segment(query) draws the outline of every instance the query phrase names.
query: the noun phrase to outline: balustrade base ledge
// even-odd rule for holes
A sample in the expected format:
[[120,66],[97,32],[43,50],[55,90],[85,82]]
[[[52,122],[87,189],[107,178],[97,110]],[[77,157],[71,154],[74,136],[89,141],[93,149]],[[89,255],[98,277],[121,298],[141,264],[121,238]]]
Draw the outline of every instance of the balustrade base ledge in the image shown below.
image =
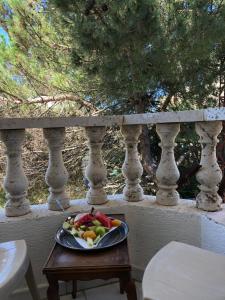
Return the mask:
[[37,220],[43,218],[55,216],[61,217],[62,219],[68,215],[78,212],[85,212],[91,210],[91,207],[95,207],[97,211],[100,210],[112,213],[126,213],[127,208],[133,207],[135,212],[135,206],[145,209],[147,208],[152,209],[158,209],[164,211],[172,210],[182,214],[185,213],[192,215],[200,215],[205,216],[209,219],[214,221],[218,224],[225,225],[225,204],[222,204],[222,210],[215,212],[208,212],[200,210],[196,208],[196,202],[192,200],[182,199],[179,200],[179,204],[175,206],[164,206],[157,203],[155,196],[144,195],[144,200],[137,202],[128,202],[124,200],[122,194],[113,195],[107,197],[109,201],[104,204],[100,205],[89,205],[86,199],[75,199],[70,201],[71,206],[66,210],[66,214],[61,211],[54,211],[48,210],[48,204],[31,205],[31,212],[25,215],[17,217],[7,217],[5,214],[5,209],[1,208],[0,211],[0,223],[17,223],[31,220],[35,219]]

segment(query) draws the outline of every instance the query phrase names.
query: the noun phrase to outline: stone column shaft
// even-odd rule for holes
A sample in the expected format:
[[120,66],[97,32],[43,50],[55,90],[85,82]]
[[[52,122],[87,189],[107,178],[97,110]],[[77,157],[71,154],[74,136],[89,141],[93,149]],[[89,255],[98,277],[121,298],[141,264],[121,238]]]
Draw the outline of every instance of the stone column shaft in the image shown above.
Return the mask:
[[25,137],[25,129],[18,129],[16,130],[1,130],[1,139],[4,143],[6,147],[7,162],[6,177],[5,175],[3,186],[6,192],[6,197],[7,201],[5,206],[5,210],[6,216],[12,217],[24,215],[30,212],[30,204],[27,198],[28,181],[23,169],[21,156],[22,152],[22,145],[24,141]]
[[179,178],[180,174],[175,161],[174,154],[175,139],[180,129],[180,124],[175,124],[170,123],[170,124],[156,124],[156,130],[161,140],[160,146],[162,149],[161,157],[159,165],[156,174],[159,189],[156,195],[156,200],[158,204],[165,205],[177,205],[179,200],[179,195],[176,190],[177,186],[177,182]]
[[125,125],[121,127],[121,131],[124,137],[125,145],[126,149],[125,160],[122,167],[122,171],[125,178],[126,185],[125,186],[123,192],[124,199],[130,202],[135,202],[143,200],[144,196],[142,187],[140,185],[141,177],[143,172],[143,168],[140,162],[139,156],[137,148],[139,137],[141,133],[142,129],[142,125]]
[[199,141],[201,145],[201,159],[200,163],[201,167],[196,176],[197,180],[200,184],[199,186],[200,192],[197,196],[196,201],[196,206],[201,209],[207,211],[216,211],[221,209],[221,205],[222,201],[221,197],[217,193],[218,189],[218,185],[222,178],[222,173],[220,168],[217,162],[216,151],[216,146],[218,141],[217,136],[221,132],[222,128],[222,122],[218,121],[212,122],[199,122],[195,124],[196,128],[196,131],[200,138]]
[[48,142],[49,154],[49,161],[47,170],[45,178],[46,182],[49,187],[48,208],[51,210],[60,210],[68,208],[70,206],[69,199],[65,191],[65,186],[68,180],[68,173],[64,165],[62,154],[62,150],[64,145],[65,135],[65,128],[44,128],[44,136]]
[[107,179],[107,171],[104,164],[102,157],[101,150],[103,143],[103,139],[106,131],[105,127],[100,126],[98,127],[85,127],[86,134],[88,138],[89,152],[89,159],[85,174],[89,182],[90,187],[87,193],[87,200],[89,204],[95,205],[102,204],[107,202],[107,196],[104,190],[104,186],[106,185]]

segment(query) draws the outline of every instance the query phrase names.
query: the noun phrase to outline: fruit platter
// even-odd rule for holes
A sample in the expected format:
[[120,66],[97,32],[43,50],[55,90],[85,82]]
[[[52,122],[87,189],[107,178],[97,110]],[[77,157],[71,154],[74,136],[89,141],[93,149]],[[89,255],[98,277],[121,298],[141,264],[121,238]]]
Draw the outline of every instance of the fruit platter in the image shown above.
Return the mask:
[[126,223],[122,221],[117,218],[113,218],[112,216],[108,216],[100,211],[96,211],[96,213],[92,207],[91,213],[82,213],[74,215],[67,217],[63,223],[61,228],[57,231],[56,236],[56,241],[63,246],[71,249],[87,251],[103,249],[113,246],[123,241],[127,237],[128,233],[128,227]]

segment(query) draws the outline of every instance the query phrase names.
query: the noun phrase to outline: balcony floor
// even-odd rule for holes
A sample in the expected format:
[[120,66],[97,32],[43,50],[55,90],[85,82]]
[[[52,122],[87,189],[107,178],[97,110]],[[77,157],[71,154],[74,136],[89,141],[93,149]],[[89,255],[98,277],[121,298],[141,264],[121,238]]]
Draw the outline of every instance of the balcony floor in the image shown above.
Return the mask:
[[[111,300],[127,300],[127,298],[126,294],[121,295],[119,291],[119,283],[114,283],[94,288],[93,288],[78,292],[76,300],[106,300],[104,299]],[[136,282],[137,296],[137,300],[142,300],[141,282]],[[62,296],[61,295],[60,300],[73,300],[72,296],[70,295],[65,295],[67,296]]]

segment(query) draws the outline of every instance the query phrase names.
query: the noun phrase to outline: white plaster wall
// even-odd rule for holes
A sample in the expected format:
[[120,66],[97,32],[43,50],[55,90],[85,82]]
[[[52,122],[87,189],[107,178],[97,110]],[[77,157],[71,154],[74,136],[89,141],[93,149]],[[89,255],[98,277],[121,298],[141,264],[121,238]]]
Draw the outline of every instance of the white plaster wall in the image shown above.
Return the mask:
[[147,264],[156,252],[168,243],[173,240],[182,242],[201,247],[201,220],[198,214],[187,211],[178,212],[177,207],[172,208],[164,207],[152,204],[150,205],[148,200],[126,206],[127,219],[130,227],[129,244],[131,252],[131,256],[132,264],[138,269],[144,270]]
[[[195,203],[189,200],[182,200],[178,206],[172,207],[159,206],[155,202],[153,197],[146,196],[146,200],[135,203],[128,203],[122,200],[122,195],[113,196],[107,204],[95,207],[109,213],[125,213],[130,230],[128,239],[131,262],[134,268],[134,275],[140,279],[147,264],[153,255],[162,247],[172,240],[180,241],[220,253],[225,253],[225,210],[217,213],[208,213],[198,210],[194,207]],[[40,289],[44,295],[47,286],[45,278],[42,274],[42,268],[54,243],[54,235],[57,229],[62,223],[65,217],[62,212],[56,212],[48,211],[46,205],[39,205],[32,208],[32,213],[23,217],[11,218],[5,217],[3,210],[0,210],[0,242],[18,239],[25,239],[27,243],[29,252],[35,272],[35,276]],[[69,212],[88,211],[90,207],[85,200],[73,200]],[[16,300],[24,300],[29,299],[27,291],[22,284],[13,299]],[[66,286],[62,284],[62,294],[66,291]],[[84,283],[79,285],[84,288]]]
[[201,229],[202,231],[201,237],[202,239],[201,243],[201,247],[208,250],[221,254],[225,254],[225,227],[223,224],[219,224],[215,222],[215,221],[211,219],[211,220],[206,217],[202,217],[201,221],[202,223]]

